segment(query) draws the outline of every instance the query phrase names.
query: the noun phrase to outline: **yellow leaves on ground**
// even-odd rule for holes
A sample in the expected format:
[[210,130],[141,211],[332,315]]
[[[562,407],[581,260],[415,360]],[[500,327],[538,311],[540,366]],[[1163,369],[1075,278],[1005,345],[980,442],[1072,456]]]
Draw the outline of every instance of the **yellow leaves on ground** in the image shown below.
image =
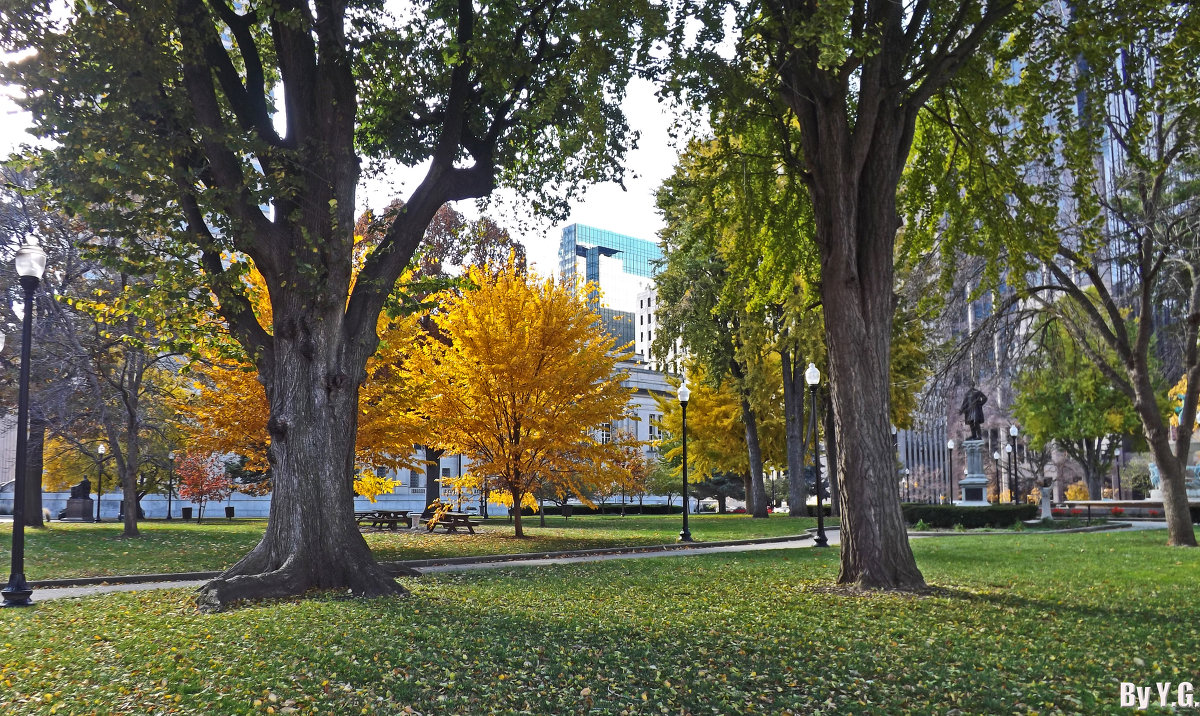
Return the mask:
[[435,437],[439,447],[468,456],[473,464],[463,486],[480,487],[485,477],[493,489],[506,491],[510,501],[524,503],[535,487],[549,483],[580,495],[598,465],[611,464],[616,456],[614,449],[597,441],[592,434],[601,424],[619,419],[625,413],[630,392],[620,385],[624,376],[615,372],[614,340],[603,332],[598,316],[564,286],[521,272],[511,263],[493,272],[473,267],[468,276],[475,289],[462,295],[445,295],[442,310],[433,317],[450,344],[428,341],[413,362],[434,387],[424,406],[439,429]]

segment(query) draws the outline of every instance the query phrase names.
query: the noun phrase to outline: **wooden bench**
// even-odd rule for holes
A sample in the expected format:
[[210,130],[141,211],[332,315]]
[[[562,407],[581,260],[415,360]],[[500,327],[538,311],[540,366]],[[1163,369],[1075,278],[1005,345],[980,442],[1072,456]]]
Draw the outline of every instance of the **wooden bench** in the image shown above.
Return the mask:
[[371,528],[382,529],[386,526],[390,529],[395,530],[398,524],[403,523],[407,526],[409,510],[376,510],[374,511],[355,512],[355,517],[356,523],[360,526],[369,521]]

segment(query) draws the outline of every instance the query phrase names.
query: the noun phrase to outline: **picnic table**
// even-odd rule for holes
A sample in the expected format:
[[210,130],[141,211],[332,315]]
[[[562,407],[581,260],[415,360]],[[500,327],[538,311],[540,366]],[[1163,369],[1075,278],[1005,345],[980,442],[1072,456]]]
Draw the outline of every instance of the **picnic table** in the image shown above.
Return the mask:
[[447,533],[453,533],[457,532],[459,528],[465,528],[469,533],[474,534],[473,527],[480,525],[480,522],[471,520],[471,515],[463,512],[446,512],[435,522],[430,518],[421,520],[426,524],[428,531],[433,532],[436,528],[440,527],[444,528]]
[[355,512],[355,520],[361,526],[365,522],[369,522],[371,527],[378,529],[382,529],[385,525],[390,529],[395,530],[399,523],[404,523],[407,527],[409,510],[372,510],[372,511]]

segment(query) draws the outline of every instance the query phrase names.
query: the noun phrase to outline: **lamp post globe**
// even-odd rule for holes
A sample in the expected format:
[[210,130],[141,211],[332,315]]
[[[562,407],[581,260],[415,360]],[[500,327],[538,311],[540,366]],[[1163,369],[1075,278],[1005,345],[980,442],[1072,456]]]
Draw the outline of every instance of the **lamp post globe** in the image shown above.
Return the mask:
[[821,476],[819,448],[820,442],[817,432],[817,392],[820,381],[821,375],[815,364],[810,362],[807,367],[804,376],[810,391],[810,431],[814,437],[813,454],[815,481],[815,487],[817,502],[817,535],[814,541],[814,546],[821,547],[828,546],[828,541],[824,530],[822,497],[823,493],[823,488]]
[[10,577],[6,587],[0,590],[4,606],[30,606],[32,590],[26,581],[24,571],[24,536],[29,398],[31,340],[32,336],[32,318],[34,310],[34,295],[46,266],[46,254],[37,244],[29,243],[19,248],[14,258],[14,262],[24,294],[24,309],[22,313],[22,347],[20,361],[14,485],[14,501]]
[[690,396],[690,391],[685,377],[678,390],[677,396],[681,407],[682,441],[682,489],[681,499],[683,507],[682,518],[682,528],[678,538],[682,542],[693,542],[689,527],[688,483],[687,434],[686,411]]

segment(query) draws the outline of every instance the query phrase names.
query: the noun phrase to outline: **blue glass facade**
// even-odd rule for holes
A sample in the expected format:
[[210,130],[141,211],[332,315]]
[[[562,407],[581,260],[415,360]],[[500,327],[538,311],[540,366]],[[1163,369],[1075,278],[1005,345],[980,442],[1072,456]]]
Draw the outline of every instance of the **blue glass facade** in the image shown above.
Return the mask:
[[[562,229],[559,256],[559,277],[572,286],[578,278],[599,282],[599,256],[611,256],[620,260],[624,271],[628,274],[649,279],[653,277],[655,272],[653,262],[662,258],[662,251],[657,243],[581,224],[571,224]],[[586,276],[579,277],[577,270],[577,257],[585,257]]]

